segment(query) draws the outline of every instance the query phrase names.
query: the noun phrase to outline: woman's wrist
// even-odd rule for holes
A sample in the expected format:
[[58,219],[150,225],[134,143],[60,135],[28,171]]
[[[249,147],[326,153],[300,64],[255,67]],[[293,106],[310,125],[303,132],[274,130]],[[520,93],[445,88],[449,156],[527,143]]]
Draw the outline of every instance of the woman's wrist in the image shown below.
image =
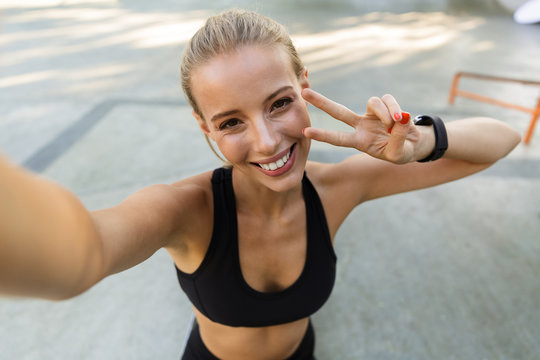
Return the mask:
[[435,135],[433,125],[427,126],[419,126],[415,125],[419,134],[419,138],[415,146],[414,153],[414,157],[412,161],[415,162],[424,159],[430,155],[433,151],[435,147]]
[[420,115],[415,118],[414,124],[422,126],[430,126],[433,131],[435,143],[432,152],[424,158],[417,160],[419,162],[423,162],[434,161],[442,157],[445,153],[448,147],[448,138],[445,125],[443,121],[437,116],[433,115]]

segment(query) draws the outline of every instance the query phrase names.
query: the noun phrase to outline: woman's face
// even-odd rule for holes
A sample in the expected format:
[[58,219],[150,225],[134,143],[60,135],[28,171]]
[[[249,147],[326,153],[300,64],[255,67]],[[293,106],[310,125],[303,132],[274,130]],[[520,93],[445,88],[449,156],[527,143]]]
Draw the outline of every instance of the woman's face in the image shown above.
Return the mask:
[[287,52],[280,46],[267,47],[253,45],[242,47],[230,53],[219,55],[194,71],[192,78],[193,93],[203,118],[195,114],[201,128],[217,145],[221,152],[237,171],[275,191],[284,191],[297,185],[302,178],[311,142],[302,133],[303,128],[310,126],[307,103],[301,96],[301,90],[309,86],[306,71],[299,79],[294,72]]

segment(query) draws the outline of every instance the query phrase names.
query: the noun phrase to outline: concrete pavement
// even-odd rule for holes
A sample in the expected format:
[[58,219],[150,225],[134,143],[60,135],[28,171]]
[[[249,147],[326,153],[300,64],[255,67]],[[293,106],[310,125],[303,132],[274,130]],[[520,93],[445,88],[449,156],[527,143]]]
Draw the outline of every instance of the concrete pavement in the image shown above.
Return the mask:
[[[369,96],[392,93],[411,114],[437,113],[447,120],[474,115],[486,115],[503,119],[523,134],[528,124],[529,115],[461,99],[451,108],[446,102],[453,72],[464,70],[540,81],[540,25],[519,26],[493,2],[484,1],[472,9],[466,1],[387,1],[374,4],[355,1],[234,2],[225,0],[215,3],[196,1],[9,1],[0,2],[0,151],[14,161],[73,190],[91,210],[111,206],[145,185],[170,182],[220,165],[206,145],[179,87],[178,67],[183,46],[207,16],[232,6],[254,9],[273,17],[288,26],[308,68],[313,88],[355,110],[362,111]],[[481,174],[439,187],[377,200],[359,206],[344,224],[336,239],[339,272],[334,293],[323,309],[314,316],[318,359],[540,359],[540,129],[529,146],[520,145],[510,156]],[[177,283],[172,262],[163,250],[144,263],[105,280],[81,296],[59,303],[37,300],[0,299],[0,359],[178,359],[192,309]],[[535,104],[539,88],[479,84],[471,80],[464,86],[528,106]],[[311,158],[323,161],[338,161],[352,152],[314,143]],[[344,128],[321,112],[311,109],[313,124],[329,128]]]

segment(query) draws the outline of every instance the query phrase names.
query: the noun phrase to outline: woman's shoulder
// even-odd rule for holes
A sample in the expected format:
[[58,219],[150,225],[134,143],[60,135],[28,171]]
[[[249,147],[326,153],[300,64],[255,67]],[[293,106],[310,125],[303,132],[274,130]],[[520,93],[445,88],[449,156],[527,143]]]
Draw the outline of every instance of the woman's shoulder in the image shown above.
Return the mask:
[[176,182],[170,184],[171,191],[193,196],[199,195],[200,196],[204,195],[206,196],[211,195],[212,191],[212,185],[211,181],[212,177],[214,171],[207,171],[202,173],[190,176]]
[[179,206],[182,210],[182,215],[189,218],[202,216],[206,218],[204,215],[210,214],[213,210],[212,182],[211,182],[213,171],[206,171],[206,172],[191,176],[171,184],[167,186],[169,194],[179,203]]
[[170,234],[175,234],[173,238],[183,237],[183,234],[189,234],[212,214],[213,209],[211,177],[213,171],[209,171],[189,177],[170,184],[161,184],[151,185],[140,190],[128,197],[121,205],[127,213],[137,213],[144,212],[153,220],[152,223],[156,226],[164,226],[170,229]]
[[131,198],[142,199],[150,206],[166,205],[166,203],[176,204],[188,204],[192,207],[204,207],[211,197],[212,190],[211,183],[212,171],[208,171],[203,173],[191,176],[169,184],[158,184],[150,185],[139,190],[130,196],[128,200]]
[[345,185],[351,181],[358,183],[360,173],[364,173],[370,169],[373,165],[370,157],[365,154],[361,153],[349,157],[338,163],[325,163],[313,161],[308,161],[306,165],[306,174],[317,189],[327,189],[338,188]]

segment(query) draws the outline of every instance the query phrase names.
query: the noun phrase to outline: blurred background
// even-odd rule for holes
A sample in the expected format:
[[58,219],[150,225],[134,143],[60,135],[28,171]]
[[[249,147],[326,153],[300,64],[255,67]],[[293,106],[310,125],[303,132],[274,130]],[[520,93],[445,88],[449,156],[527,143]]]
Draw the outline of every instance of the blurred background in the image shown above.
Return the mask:
[[[363,113],[368,97],[391,93],[411,114],[436,113],[448,121],[469,116],[490,116],[503,120],[524,135],[531,121],[531,114],[458,97],[452,106],[447,103],[453,77],[457,70],[540,82],[540,24],[517,24],[512,15],[526,1],[404,0],[365,1],[359,0],[192,1],[154,0],[0,0],[0,151],[15,162],[74,191],[90,210],[115,205],[145,185],[171,182],[221,165],[207,146],[181,90],[177,73],[184,45],[209,16],[231,7],[247,8],[267,15],[287,26],[309,71],[311,87],[356,111]],[[335,238],[339,272],[335,290],[329,302],[314,317],[318,359],[540,359],[540,160],[540,129],[527,145],[521,144],[512,154],[484,172],[454,183],[366,203],[356,209]],[[189,303],[176,281],[173,262],[163,250],[145,263],[105,280],[81,296],[64,302],[0,298],[0,359],[178,359],[192,312]],[[540,86],[462,79],[459,87],[533,109],[540,95]],[[353,152],[313,142],[311,159],[336,163]],[[334,120],[311,107],[313,125],[328,128],[345,128]]]

